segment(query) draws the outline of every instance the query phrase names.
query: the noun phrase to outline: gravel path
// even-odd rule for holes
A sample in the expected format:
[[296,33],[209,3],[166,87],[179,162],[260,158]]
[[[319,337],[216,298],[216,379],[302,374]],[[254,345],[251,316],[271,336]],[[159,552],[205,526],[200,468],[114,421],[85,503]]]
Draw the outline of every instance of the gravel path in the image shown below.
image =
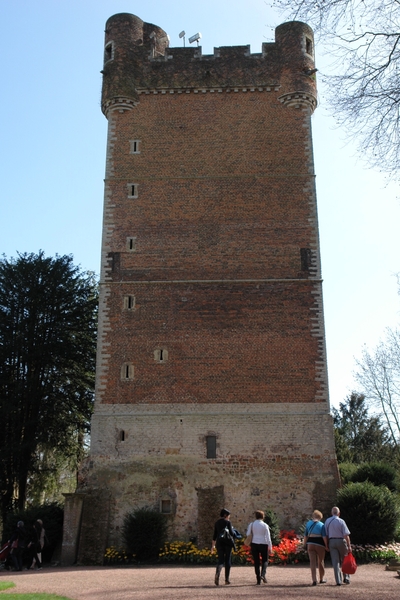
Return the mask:
[[251,567],[233,567],[231,574],[231,585],[214,586],[213,580],[215,569],[211,566],[188,567],[174,566],[151,566],[119,568],[109,567],[73,567],[69,568],[49,567],[39,571],[10,572],[0,571],[0,581],[13,581],[17,586],[10,591],[23,593],[46,592],[66,596],[74,600],[191,600],[222,598],[235,598],[244,600],[257,598],[280,599],[297,598],[335,599],[343,597],[353,600],[400,600],[400,578],[396,572],[386,571],[384,565],[367,565],[359,567],[350,585],[335,586],[332,568],[327,567],[327,583],[312,588],[309,566],[305,565],[294,566],[272,566],[268,568],[267,577],[268,583],[256,587],[254,573]]

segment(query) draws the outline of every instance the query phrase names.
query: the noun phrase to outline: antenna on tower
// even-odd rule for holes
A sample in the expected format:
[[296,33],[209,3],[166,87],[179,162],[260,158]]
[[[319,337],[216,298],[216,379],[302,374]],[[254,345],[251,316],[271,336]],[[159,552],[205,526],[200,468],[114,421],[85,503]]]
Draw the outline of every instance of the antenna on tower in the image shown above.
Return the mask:
[[182,39],[183,37],[183,45],[185,48],[185,32],[184,30],[179,33],[179,38]]
[[202,37],[202,35],[201,33],[197,33],[188,39],[189,43],[193,43],[193,42],[197,41],[197,46],[199,46],[199,41]]

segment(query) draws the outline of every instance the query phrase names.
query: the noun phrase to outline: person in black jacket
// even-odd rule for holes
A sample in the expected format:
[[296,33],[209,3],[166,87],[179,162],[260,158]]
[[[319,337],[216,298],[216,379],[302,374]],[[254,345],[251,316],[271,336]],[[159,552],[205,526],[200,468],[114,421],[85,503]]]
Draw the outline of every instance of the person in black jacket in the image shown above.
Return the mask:
[[231,557],[232,551],[235,546],[234,540],[235,534],[230,519],[230,512],[225,508],[221,510],[220,517],[215,523],[211,551],[212,553],[216,548],[218,556],[218,562],[214,579],[215,585],[219,585],[219,579],[223,567],[225,564],[225,584],[229,584],[231,583],[229,579],[231,566]]

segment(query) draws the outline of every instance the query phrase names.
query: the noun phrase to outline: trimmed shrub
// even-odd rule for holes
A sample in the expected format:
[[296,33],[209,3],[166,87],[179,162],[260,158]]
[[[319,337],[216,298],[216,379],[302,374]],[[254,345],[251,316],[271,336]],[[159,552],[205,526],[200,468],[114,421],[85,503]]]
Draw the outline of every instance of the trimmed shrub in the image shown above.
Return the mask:
[[264,522],[269,526],[271,539],[273,546],[280,544],[280,530],[277,516],[276,515],[273,510],[269,509],[263,512],[265,512]]
[[395,538],[400,513],[396,498],[385,486],[376,486],[369,482],[349,483],[337,492],[337,504],[340,508],[342,517],[346,522],[351,532],[351,541],[356,544],[380,544],[391,541]]
[[150,508],[146,507],[137,509],[125,515],[122,529],[122,533],[127,552],[134,555],[137,561],[153,560],[158,558],[161,548],[163,548],[167,538],[167,521],[165,515]]
[[397,470],[391,465],[384,463],[380,463],[365,463],[359,466],[351,476],[349,481],[356,482],[363,482],[368,481],[377,486],[384,485],[392,492],[399,490],[399,480]]
[[345,463],[340,463],[338,466],[341,479],[343,485],[353,481],[352,477],[359,467],[360,466],[354,463],[344,462]]

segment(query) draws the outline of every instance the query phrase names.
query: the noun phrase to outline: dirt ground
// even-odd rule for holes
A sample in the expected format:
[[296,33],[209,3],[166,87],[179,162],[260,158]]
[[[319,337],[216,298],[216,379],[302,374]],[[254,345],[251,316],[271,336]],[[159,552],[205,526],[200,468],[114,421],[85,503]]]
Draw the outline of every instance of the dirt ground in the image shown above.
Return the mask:
[[283,566],[269,566],[267,573],[267,583],[256,587],[254,573],[252,567],[233,567],[231,573],[231,585],[215,586],[213,581],[215,569],[211,566],[136,566],[123,568],[109,567],[47,567],[40,571],[30,571],[16,572],[0,571],[0,581],[13,581],[17,587],[6,591],[23,593],[46,592],[66,596],[74,600],[191,600],[222,598],[252,599],[256,598],[281,599],[321,598],[328,599],[346,597],[353,600],[400,600],[400,578],[396,572],[386,571],[384,565],[360,565],[356,573],[352,576],[350,585],[336,586],[332,569],[327,567],[327,583],[312,587],[309,565]]

